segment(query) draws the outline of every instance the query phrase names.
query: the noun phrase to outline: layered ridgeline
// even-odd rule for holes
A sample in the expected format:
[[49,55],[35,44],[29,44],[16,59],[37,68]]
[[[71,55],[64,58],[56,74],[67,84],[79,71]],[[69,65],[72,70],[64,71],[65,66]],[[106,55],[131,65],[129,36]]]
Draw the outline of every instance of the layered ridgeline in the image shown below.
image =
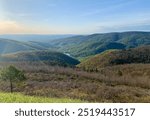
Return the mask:
[[86,70],[98,70],[100,68],[108,66],[118,65],[123,64],[142,63],[150,63],[150,47],[149,45],[147,46],[143,46],[135,48],[124,50],[112,50],[106,51],[100,54],[96,55],[95,56],[88,59],[82,62],[77,66]]
[[67,66],[73,66],[79,64],[79,61],[69,56],[62,53],[50,51],[42,50],[40,51],[20,52],[16,53],[6,54],[2,54],[0,57],[0,62],[39,62],[51,65]]
[[61,39],[54,40],[49,43],[50,44],[55,47],[59,50],[70,54],[75,57],[79,58],[97,54],[106,51],[104,50],[117,49],[134,48],[143,45],[149,45],[150,43],[150,32],[125,32],[121,33],[114,33],[96,34],[84,36],[77,36]]
[[[84,35],[68,37],[67,35],[61,36],[55,36],[51,37],[47,35],[20,35],[22,36],[16,35],[7,36],[2,36],[0,37],[11,38],[15,38],[20,41],[19,42],[17,41],[4,39],[0,39],[0,53],[11,53],[23,51],[38,50],[48,50],[59,51],[63,53],[67,53],[74,57],[79,59],[82,58],[101,53],[107,50],[117,49],[120,50],[130,48],[134,48],[143,45],[150,45],[150,32],[123,32],[121,33],[108,33],[100,34]],[[20,42],[22,41],[21,38],[25,42]]]
[[0,38],[11,39],[16,40],[21,42],[25,41],[24,42],[30,41],[37,42],[38,41],[39,42],[44,41],[48,41],[52,40],[65,38],[73,36],[74,35],[69,34],[59,35],[51,34],[53,35],[47,34],[3,34],[5,35],[0,35]]
[[39,50],[46,49],[44,47],[39,45],[40,46],[36,45],[33,45],[25,42],[21,42],[13,40],[6,39],[0,38],[0,54],[12,53],[22,51],[28,51],[35,50]]
[[[39,44],[35,42],[33,43],[35,44],[28,42],[24,42],[12,40],[0,38],[0,62],[40,62],[52,65],[67,66],[73,66],[79,64],[79,61],[69,56],[62,53],[58,52],[51,51],[47,49],[47,46],[43,46],[46,44]],[[49,45],[48,47],[50,47]]]

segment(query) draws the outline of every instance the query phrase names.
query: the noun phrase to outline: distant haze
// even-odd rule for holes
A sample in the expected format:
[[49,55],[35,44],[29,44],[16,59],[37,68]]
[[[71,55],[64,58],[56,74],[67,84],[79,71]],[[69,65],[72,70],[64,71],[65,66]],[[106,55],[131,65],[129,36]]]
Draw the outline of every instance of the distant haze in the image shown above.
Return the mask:
[[4,35],[0,35],[0,38],[10,39],[20,41],[39,41],[43,42],[41,41],[53,40],[63,38],[71,37],[72,36],[76,36],[74,35],[69,34],[71,35],[68,34],[64,35],[42,35],[38,34],[40,35],[36,34],[6,34]]

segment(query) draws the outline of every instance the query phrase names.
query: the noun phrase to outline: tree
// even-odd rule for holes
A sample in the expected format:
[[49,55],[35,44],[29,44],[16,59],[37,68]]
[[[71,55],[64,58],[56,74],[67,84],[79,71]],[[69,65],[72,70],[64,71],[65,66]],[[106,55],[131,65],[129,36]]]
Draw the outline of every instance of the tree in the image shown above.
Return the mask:
[[26,79],[24,73],[15,67],[14,66],[10,66],[8,67],[7,67],[2,70],[1,70],[0,74],[0,78],[5,81],[9,81],[10,83],[10,90],[12,94],[13,92],[13,82],[20,82],[25,80]]

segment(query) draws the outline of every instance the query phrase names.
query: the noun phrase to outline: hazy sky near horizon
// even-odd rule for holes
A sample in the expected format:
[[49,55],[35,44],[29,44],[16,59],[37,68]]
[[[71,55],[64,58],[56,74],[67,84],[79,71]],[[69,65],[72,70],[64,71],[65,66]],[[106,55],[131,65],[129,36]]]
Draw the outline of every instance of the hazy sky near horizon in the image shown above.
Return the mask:
[[94,33],[109,32],[132,31],[150,31],[150,0],[0,0],[0,34],[16,34],[14,33],[23,34],[80,34],[87,34]]

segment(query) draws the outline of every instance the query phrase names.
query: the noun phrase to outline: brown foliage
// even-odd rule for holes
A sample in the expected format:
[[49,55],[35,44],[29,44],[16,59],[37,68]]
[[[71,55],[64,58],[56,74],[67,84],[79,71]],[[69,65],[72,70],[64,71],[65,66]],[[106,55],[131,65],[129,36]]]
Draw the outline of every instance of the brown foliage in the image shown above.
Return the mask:
[[[83,71],[77,68],[67,68],[56,66],[49,66],[44,64],[38,63],[7,63],[7,66],[8,65],[12,64],[16,66],[24,71],[27,78],[27,79],[26,83],[18,88],[16,86],[15,91],[17,92],[21,92],[25,94],[32,95],[48,97],[59,97],[57,98],[65,97],[76,98],[87,101],[94,102],[150,102],[150,64],[139,64],[121,65],[112,67],[108,67],[100,69],[99,68],[99,72],[89,72]],[[7,83],[3,83],[0,85],[0,89],[6,92],[8,88]],[[6,65],[6,64],[2,63],[0,66],[2,67]],[[119,73],[117,72],[120,71]]]

